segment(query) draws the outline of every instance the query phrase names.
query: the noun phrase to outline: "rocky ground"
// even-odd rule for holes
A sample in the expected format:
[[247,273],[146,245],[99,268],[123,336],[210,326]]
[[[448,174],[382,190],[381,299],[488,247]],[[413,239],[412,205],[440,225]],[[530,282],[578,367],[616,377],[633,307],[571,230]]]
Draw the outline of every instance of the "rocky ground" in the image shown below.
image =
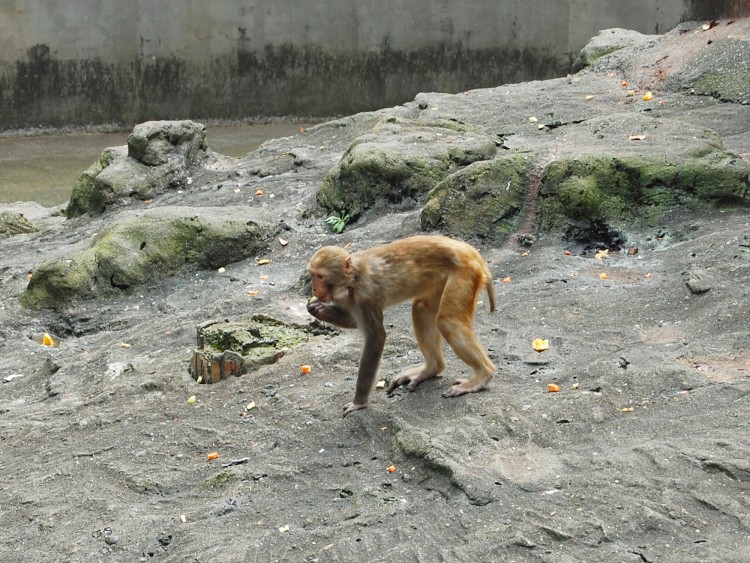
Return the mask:
[[[143,200],[116,201],[101,213],[67,219],[57,211],[26,203],[2,208],[25,217],[0,238],[0,469],[5,476],[0,488],[0,557],[4,561],[634,561],[738,561],[750,559],[750,440],[746,431],[750,405],[750,289],[750,215],[740,193],[730,206],[677,206],[655,219],[619,225],[602,240],[566,240],[558,230],[540,231],[532,193],[507,240],[467,237],[480,248],[496,278],[497,312],[478,306],[475,329],[500,369],[488,391],[449,400],[439,396],[466,369],[449,350],[445,377],[390,397],[375,389],[369,408],[342,419],[341,409],[352,397],[361,339],[356,332],[314,336],[269,366],[210,385],[198,384],[188,372],[199,325],[209,320],[240,320],[261,312],[287,322],[307,324],[305,261],[325,243],[364,248],[420,231],[423,200],[374,205],[340,235],[330,233],[316,199],[317,189],[357,136],[386,120],[425,110],[475,126],[543,162],[570,148],[594,154],[613,140],[594,136],[579,120],[631,112],[710,129],[740,165],[750,160],[750,110],[742,80],[717,86],[729,100],[700,89],[706,74],[695,73],[708,45],[723,46],[714,63],[747,72],[749,21],[741,20],[707,29],[690,25],[663,38],[644,38],[569,78],[450,95],[422,94],[410,104],[311,128],[297,136],[270,142],[239,161],[211,154],[185,183]],[[33,274],[46,262],[74,263],[101,231],[135,213],[217,214],[259,217],[277,229],[259,252],[221,266],[181,268],[124,290],[88,294],[53,308],[27,309],[19,304]],[[380,374],[386,380],[419,360],[406,304],[387,312],[388,339]],[[527,117],[543,116],[553,108],[560,125],[543,131]],[[638,86],[637,103],[623,101],[622,80]],[[664,104],[644,107],[639,97],[650,88]],[[548,339],[550,349],[539,354],[531,346],[536,338]],[[56,345],[43,345],[45,332]]]

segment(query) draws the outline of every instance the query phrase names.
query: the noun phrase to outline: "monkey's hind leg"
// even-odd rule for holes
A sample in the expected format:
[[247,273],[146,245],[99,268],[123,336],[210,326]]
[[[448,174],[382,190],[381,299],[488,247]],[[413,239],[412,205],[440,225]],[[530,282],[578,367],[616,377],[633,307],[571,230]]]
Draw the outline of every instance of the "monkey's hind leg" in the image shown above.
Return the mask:
[[451,388],[444,392],[441,396],[449,398],[480,391],[485,389],[497,370],[477,338],[473,330],[473,320],[474,306],[476,294],[461,288],[458,284],[453,284],[449,282],[446,286],[437,321],[440,332],[460,359],[473,370],[474,376],[469,379],[457,379]]
[[392,380],[387,390],[389,396],[398,386],[405,385],[412,392],[422,382],[436,377],[446,368],[442,349],[441,336],[436,324],[436,316],[439,299],[439,295],[428,300],[420,299],[414,301],[412,307],[412,316],[414,329],[420,350],[425,358],[424,364],[405,370]]

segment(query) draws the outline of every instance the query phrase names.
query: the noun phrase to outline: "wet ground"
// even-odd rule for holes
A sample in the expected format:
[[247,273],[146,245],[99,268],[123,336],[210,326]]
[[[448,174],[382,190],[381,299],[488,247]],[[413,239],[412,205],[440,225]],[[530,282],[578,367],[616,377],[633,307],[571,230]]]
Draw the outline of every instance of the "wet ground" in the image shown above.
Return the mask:
[[[0,135],[0,203],[10,203],[18,201],[35,201],[49,207],[68,202],[73,184],[81,173],[97,159],[104,148],[112,146],[125,145],[131,130],[111,132],[88,132],[36,135]],[[207,136],[210,148],[215,151],[230,156],[241,157],[254,150],[263,142],[270,139],[290,136],[298,133],[300,128],[307,128],[309,123],[272,123],[264,124],[207,127]]]

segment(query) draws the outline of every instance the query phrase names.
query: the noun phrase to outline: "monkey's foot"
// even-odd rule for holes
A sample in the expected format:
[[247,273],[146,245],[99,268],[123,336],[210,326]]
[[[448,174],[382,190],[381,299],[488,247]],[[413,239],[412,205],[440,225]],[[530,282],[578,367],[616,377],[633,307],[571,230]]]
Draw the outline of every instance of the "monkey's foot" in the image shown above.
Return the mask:
[[477,392],[484,390],[487,386],[487,382],[477,378],[473,378],[469,380],[459,379],[455,381],[451,388],[442,393],[442,397],[447,398],[457,397],[465,394]]
[[432,371],[428,371],[421,367],[408,370],[393,380],[391,382],[386,391],[388,395],[391,395],[394,390],[400,386],[405,385],[409,391],[414,391],[421,382],[437,377],[437,373]]
[[343,415],[344,418],[353,412],[359,410],[367,408],[367,404],[359,404],[354,402],[350,402],[344,406]]

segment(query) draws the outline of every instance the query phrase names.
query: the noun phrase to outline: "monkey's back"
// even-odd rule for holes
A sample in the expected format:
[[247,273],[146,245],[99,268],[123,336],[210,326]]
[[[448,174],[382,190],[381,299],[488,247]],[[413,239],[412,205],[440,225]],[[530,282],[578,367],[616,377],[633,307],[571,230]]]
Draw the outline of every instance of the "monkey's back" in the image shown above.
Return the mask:
[[418,235],[389,243],[353,254],[355,261],[358,255],[367,259],[357,262],[369,264],[369,272],[362,272],[363,275],[371,275],[380,280],[387,280],[389,299],[384,306],[390,306],[408,299],[422,298],[441,293],[448,279],[456,274],[470,286],[475,295],[492,280],[486,263],[478,251],[467,243],[443,236],[427,235]]

